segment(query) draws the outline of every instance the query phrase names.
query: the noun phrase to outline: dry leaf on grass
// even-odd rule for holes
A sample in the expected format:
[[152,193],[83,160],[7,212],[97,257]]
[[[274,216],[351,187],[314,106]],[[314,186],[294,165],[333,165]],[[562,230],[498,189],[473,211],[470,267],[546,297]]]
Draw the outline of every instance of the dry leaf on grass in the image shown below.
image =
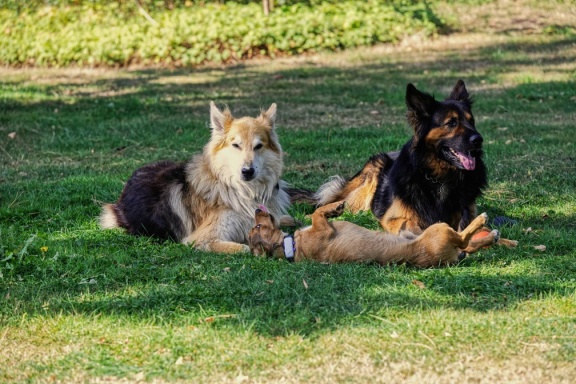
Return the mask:
[[302,282],[303,280],[303,284],[306,290],[307,288],[308,290],[308,285],[306,281],[303,279]]
[[412,283],[413,284],[419,288],[421,289],[425,289],[426,288],[424,283],[418,280],[413,280]]
[[538,246],[534,246],[534,250],[535,249],[542,252],[546,251],[546,246],[544,245],[536,245]]
[[236,317],[236,314],[224,314],[220,315],[210,316],[204,319],[204,322],[209,323],[210,323],[214,322],[216,318],[222,318],[226,319],[227,318],[231,318]]

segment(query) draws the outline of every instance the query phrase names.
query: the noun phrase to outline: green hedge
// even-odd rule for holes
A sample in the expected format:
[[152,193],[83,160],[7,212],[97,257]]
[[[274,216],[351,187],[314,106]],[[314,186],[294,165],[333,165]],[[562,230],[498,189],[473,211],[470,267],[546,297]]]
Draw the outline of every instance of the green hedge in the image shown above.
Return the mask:
[[315,6],[296,4],[278,7],[268,17],[264,16],[260,5],[254,3],[243,5],[234,3],[212,4],[152,12],[151,16],[158,24],[152,23],[138,13],[125,11],[117,2],[106,6],[43,7],[34,11],[17,13],[13,10],[0,10],[0,63],[10,65],[63,66],[76,64],[94,66],[122,66],[134,63],[187,66],[210,62],[220,63],[260,56],[269,56],[341,49],[384,42],[396,42],[407,36],[418,33],[428,36],[437,32],[440,23],[427,2],[405,0],[369,1],[344,1],[337,3],[325,3]]

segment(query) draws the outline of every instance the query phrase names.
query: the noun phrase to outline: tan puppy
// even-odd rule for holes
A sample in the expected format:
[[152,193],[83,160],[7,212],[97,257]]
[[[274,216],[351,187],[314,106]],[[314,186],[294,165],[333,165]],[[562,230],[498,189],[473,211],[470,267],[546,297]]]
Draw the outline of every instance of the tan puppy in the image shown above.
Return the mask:
[[[398,236],[383,232],[369,230],[352,223],[343,221],[330,221],[326,219],[341,215],[344,209],[345,202],[336,202],[318,208],[312,215],[312,225],[297,231],[293,237],[287,236],[276,226],[274,217],[262,207],[255,211],[255,225],[249,232],[249,246],[254,255],[263,255],[297,261],[308,259],[331,263],[344,262],[376,262],[383,265],[396,263],[400,264],[405,263],[420,267],[431,267],[457,263],[463,250],[469,248],[469,242],[475,232],[484,226],[487,220],[487,215],[483,213],[474,219],[462,232],[458,233],[445,223],[431,224],[419,237],[407,232],[406,237]],[[498,241],[499,232],[494,230],[477,242],[478,248],[490,245]]]

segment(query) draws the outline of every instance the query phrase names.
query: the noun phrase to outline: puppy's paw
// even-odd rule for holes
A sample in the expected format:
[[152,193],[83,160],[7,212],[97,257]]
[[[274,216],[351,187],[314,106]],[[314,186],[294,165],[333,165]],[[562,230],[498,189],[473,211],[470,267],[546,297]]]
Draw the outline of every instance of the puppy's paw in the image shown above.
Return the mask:
[[498,243],[500,239],[500,233],[499,231],[495,229],[496,230],[492,230],[491,233],[494,237],[493,236],[493,241],[494,243]]
[[344,212],[346,203],[347,202],[343,201],[334,209],[333,214],[334,216],[331,217],[336,217],[340,216]]
[[477,215],[483,219],[483,223],[482,225],[486,224],[488,221],[488,216],[486,212],[484,212],[479,215]]
[[338,202],[327,205],[323,207],[324,209],[323,211],[324,217],[329,218],[333,218],[338,217],[344,212],[345,206],[345,201],[343,201],[339,203]]

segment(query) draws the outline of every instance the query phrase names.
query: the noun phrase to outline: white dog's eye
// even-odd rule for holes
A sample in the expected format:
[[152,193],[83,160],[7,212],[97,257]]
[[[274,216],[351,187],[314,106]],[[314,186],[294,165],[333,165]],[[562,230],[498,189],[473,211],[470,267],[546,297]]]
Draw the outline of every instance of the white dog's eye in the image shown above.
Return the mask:
[[263,147],[262,143],[257,144],[254,148],[254,150],[258,150],[262,148]]
[[236,143],[234,143],[231,145],[235,148],[240,149],[240,145]]

